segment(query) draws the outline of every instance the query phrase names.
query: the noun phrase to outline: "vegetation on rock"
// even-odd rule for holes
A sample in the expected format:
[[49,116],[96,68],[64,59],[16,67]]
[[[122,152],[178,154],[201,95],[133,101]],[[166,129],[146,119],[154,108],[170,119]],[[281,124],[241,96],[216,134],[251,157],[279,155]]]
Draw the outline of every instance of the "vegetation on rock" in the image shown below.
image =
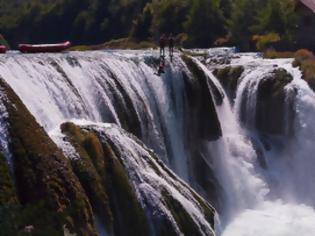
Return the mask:
[[231,66],[227,66],[227,67],[215,69],[213,72],[214,74],[219,80],[229,96],[229,97],[232,101],[235,99],[236,95],[237,87],[239,78],[240,78],[244,71],[244,67],[242,66],[237,66],[233,67]]
[[[37,123],[35,119],[29,112],[11,88],[2,80],[0,80],[0,85],[7,98],[4,102],[6,106],[9,116],[8,123],[10,138],[10,148],[12,155],[14,166],[14,176],[16,184],[18,199],[21,205],[11,206],[7,205],[3,208],[5,213],[10,212],[9,216],[13,218],[9,232],[16,229],[20,230],[29,225],[34,226],[33,235],[63,235],[65,227],[79,235],[96,235],[94,227],[92,212],[87,198],[68,161],[42,128]],[[0,221],[7,222],[2,217]]]
[[286,135],[286,121],[293,121],[293,104],[289,104],[289,106],[287,109],[286,98],[286,94],[283,88],[293,80],[293,76],[283,69],[275,69],[272,73],[261,80],[259,84],[258,90],[256,110],[256,125],[257,129],[265,133],[281,135]]
[[103,144],[93,131],[89,131],[83,130],[72,123],[64,123],[61,127],[63,133],[67,134],[67,138],[77,151],[80,157],[78,160],[71,160],[74,171],[79,178],[89,197],[92,205],[97,213],[105,220],[105,226],[114,227],[115,234],[120,235],[148,235],[148,224],[146,220],[145,214],[137,199],[136,194],[129,182],[129,178],[124,168],[120,162],[114,150],[114,146],[110,145],[110,142]]
[[[221,126],[217,115],[213,98],[208,84],[209,80],[200,67],[194,62],[192,58],[184,55],[183,54],[182,58],[191,73],[190,77],[184,73],[184,77],[186,85],[189,104],[190,109],[192,109],[191,114],[195,114],[196,117],[191,117],[192,120],[191,124],[197,124],[199,127],[195,129],[199,131],[199,135],[204,138],[209,139],[216,139],[222,135]],[[218,101],[222,100],[222,94],[218,91],[214,90],[215,97]],[[193,121],[198,120],[198,123]]]

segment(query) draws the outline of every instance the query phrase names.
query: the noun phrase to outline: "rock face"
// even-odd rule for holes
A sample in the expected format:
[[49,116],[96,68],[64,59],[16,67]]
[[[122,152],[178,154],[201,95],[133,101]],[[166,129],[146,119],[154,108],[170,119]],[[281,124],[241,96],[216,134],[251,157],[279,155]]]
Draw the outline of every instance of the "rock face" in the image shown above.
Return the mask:
[[[1,155],[1,168],[5,170],[1,174],[1,181],[6,181],[1,186],[1,214],[4,210],[6,217],[0,214],[1,220],[6,227],[1,229],[2,232],[8,232],[8,235],[17,235],[25,227],[31,225],[33,229],[33,235],[63,235],[65,226],[71,232],[81,235],[97,235],[94,227],[92,211],[88,200],[79,181],[74,174],[68,161],[63,154],[48,136],[44,130],[38,125],[36,121],[12,90],[4,81],[0,80],[0,87],[3,94],[1,102],[6,106],[8,114],[7,126],[8,126],[10,150],[12,154],[13,167],[13,173],[16,184],[15,188],[12,187],[12,182],[9,177],[7,168],[3,163],[3,158]],[[5,188],[6,193],[2,194]],[[17,194],[14,192],[16,187]]]
[[221,199],[222,189],[214,174],[213,168],[205,160],[205,154],[203,145],[205,140],[218,140],[222,135],[222,131],[220,122],[215,107],[215,101],[219,106],[222,102],[223,96],[222,94],[210,80],[204,72],[191,57],[183,56],[182,58],[190,72],[183,72],[183,77],[185,81],[187,91],[186,92],[188,100],[189,112],[188,120],[189,128],[186,133],[187,137],[187,150],[190,154],[190,168],[193,181],[193,187],[214,205],[217,210],[221,210],[222,204]]
[[227,94],[231,102],[233,102],[236,96],[236,94],[238,82],[240,78],[244,71],[244,67],[243,66],[239,66],[231,67],[233,66],[228,66],[224,68],[219,68],[214,70],[213,73],[219,80],[226,91]]
[[114,125],[98,124],[86,124],[78,126],[71,123],[65,123],[60,127],[65,137],[60,145],[65,147],[64,142],[69,142],[74,148],[78,156],[73,158],[76,155],[64,149],[65,153],[72,157],[71,162],[89,197],[92,204],[98,215],[102,214],[95,209],[105,209],[107,217],[102,218],[107,229],[116,235],[214,235],[212,228],[214,224],[214,210],[211,206],[171,172],[139,139]]
[[[282,69],[275,69],[272,73],[261,80],[259,84],[258,89],[256,111],[256,125],[257,129],[263,133],[271,134],[276,135],[284,135],[289,134],[292,132],[286,128],[288,127],[292,127],[294,126],[287,123],[288,122],[293,122],[294,118],[294,114],[293,110],[294,102],[293,104],[294,99],[287,97],[287,93],[285,92],[284,87],[293,80],[292,76],[286,70]],[[293,92],[292,96],[296,96]]]
[[[215,100],[218,105],[222,103],[223,96],[220,92],[216,87],[205,74],[198,66],[191,57],[183,56],[182,58],[189,70],[191,74],[184,74],[185,82],[187,91],[187,95],[189,104],[188,104],[191,111],[190,113],[196,117],[191,117],[191,124],[197,124],[196,130],[198,130],[199,136],[205,139],[211,140],[215,140],[222,136],[222,132],[220,122],[217,115],[214,102]],[[213,99],[212,93],[215,95]]]

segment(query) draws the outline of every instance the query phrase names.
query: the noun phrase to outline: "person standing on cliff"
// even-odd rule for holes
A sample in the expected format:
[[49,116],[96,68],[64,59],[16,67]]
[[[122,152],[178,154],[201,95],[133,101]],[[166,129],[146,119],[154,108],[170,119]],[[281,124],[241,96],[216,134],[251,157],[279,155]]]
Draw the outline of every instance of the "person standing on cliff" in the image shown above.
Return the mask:
[[172,57],[174,52],[174,42],[175,40],[172,33],[171,33],[168,38],[168,42],[169,50],[170,57]]
[[159,42],[160,48],[160,55],[161,57],[165,57],[165,53],[166,39],[167,41],[165,34],[163,34],[160,38]]

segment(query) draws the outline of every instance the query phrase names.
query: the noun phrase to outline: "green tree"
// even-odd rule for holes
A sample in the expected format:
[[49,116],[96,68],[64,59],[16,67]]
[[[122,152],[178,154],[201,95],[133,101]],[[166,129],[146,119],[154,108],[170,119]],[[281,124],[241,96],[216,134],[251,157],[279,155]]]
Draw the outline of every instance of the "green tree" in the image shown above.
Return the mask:
[[211,46],[216,39],[224,34],[224,21],[222,12],[220,8],[220,0],[193,0],[191,9],[184,24],[185,30],[188,35],[188,46],[193,47],[207,47]]
[[227,28],[229,32],[231,39],[232,43],[236,45],[242,50],[248,51],[254,48],[251,41],[252,33],[251,28],[255,23],[256,17],[258,13],[263,1],[257,0],[234,0],[232,4],[232,11],[231,18],[227,22]]
[[256,34],[265,35],[271,33],[275,33],[279,35],[283,43],[287,45],[293,44],[295,39],[294,40],[298,17],[295,9],[296,1],[292,0],[284,0],[278,1],[268,0],[265,6],[258,15],[256,19],[256,24],[251,27],[252,31]]

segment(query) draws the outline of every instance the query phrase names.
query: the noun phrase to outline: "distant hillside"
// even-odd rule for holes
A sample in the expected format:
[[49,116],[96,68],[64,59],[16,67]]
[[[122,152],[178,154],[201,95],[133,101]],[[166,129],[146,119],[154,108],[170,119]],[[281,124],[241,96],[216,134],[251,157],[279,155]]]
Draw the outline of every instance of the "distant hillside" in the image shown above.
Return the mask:
[[258,0],[84,0],[80,1],[74,0],[15,0],[11,1],[0,0],[0,33],[6,37],[10,44],[14,46],[21,42],[40,43],[45,43],[70,40],[75,44],[97,44],[114,39],[131,37],[136,41],[157,41],[162,33],[174,33],[178,43],[186,47],[209,47],[215,45],[236,45],[242,50],[256,50],[258,44],[260,48],[275,42],[283,48],[288,49],[307,47],[315,51],[315,46],[300,39],[305,36],[305,27],[315,28],[315,18],[311,11],[298,0],[281,0],[277,1],[271,0],[262,1]]

